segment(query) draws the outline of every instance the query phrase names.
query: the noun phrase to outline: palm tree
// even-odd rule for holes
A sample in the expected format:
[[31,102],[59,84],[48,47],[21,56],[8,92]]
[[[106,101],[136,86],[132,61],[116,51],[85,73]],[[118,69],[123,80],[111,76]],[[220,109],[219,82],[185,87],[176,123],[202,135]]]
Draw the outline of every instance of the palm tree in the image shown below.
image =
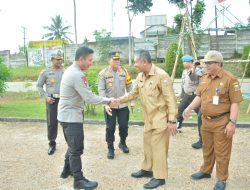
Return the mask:
[[67,31],[72,27],[70,26],[64,26],[62,19],[63,18],[59,15],[57,15],[53,18],[54,17],[51,17],[52,21],[52,24],[49,26],[44,26],[43,28],[48,30],[50,32],[46,34],[41,38],[45,39],[45,38],[49,40],[58,39],[66,39],[73,43],[73,42],[67,35],[71,34],[73,33]]

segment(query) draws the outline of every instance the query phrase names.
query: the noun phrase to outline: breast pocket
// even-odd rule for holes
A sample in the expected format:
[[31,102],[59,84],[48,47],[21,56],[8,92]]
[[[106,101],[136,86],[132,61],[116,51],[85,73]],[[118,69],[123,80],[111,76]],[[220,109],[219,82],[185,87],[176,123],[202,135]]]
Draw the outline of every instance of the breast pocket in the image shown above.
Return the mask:
[[148,91],[147,91],[149,96],[157,96],[159,92],[158,88],[156,83],[151,83],[153,84],[149,84],[149,86]]
[[228,101],[229,97],[229,96],[228,92],[226,88],[222,88],[220,94],[219,93],[220,102],[224,102]]

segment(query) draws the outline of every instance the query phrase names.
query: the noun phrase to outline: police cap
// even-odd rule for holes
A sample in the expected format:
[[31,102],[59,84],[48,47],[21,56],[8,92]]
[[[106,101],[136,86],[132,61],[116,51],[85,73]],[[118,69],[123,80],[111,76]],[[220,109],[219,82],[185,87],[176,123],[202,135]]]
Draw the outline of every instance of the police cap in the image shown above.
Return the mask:
[[54,50],[51,54],[51,59],[56,59],[61,60],[63,55],[63,54],[62,50]]
[[108,57],[109,58],[116,59],[120,59],[121,55],[120,56],[120,52],[116,51],[111,51],[113,52],[109,52]]

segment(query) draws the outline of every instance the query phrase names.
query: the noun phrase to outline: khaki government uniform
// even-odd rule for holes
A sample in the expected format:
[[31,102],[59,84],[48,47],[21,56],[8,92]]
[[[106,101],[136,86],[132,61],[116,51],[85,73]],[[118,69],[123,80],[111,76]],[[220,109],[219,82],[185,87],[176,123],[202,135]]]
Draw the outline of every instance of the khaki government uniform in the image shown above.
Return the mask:
[[[232,138],[227,138],[226,134],[224,133],[226,125],[230,122],[230,109],[232,103],[239,103],[243,100],[240,88],[239,83],[235,77],[230,73],[222,69],[221,69],[217,75],[218,76],[213,77],[207,74],[204,75],[201,79],[200,84],[197,89],[196,93],[201,99],[201,111],[203,115],[202,120],[202,126],[203,152],[203,156],[204,162],[200,170],[205,173],[210,174],[212,173],[213,167],[216,160],[216,175],[219,180],[226,180],[228,177],[228,169],[232,146]],[[219,101],[218,105],[213,104],[213,96],[219,96]]]
[[143,139],[144,151],[144,159],[142,163],[142,169],[148,171],[153,171],[153,174],[156,179],[166,179],[168,176],[168,169],[167,160],[169,141],[169,134],[168,130],[164,128],[167,124],[168,121],[174,121],[176,116],[177,111],[177,107],[175,95],[173,88],[172,82],[169,76],[166,72],[152,64],[151,69],[147,77],[144,73],[139,73],[136,79],[136,83],[132,91],[123,97],[119,98],[120,102],[123,103],[133,100],[139,95],[142,103],[142,109],[144,117],[144,135]]

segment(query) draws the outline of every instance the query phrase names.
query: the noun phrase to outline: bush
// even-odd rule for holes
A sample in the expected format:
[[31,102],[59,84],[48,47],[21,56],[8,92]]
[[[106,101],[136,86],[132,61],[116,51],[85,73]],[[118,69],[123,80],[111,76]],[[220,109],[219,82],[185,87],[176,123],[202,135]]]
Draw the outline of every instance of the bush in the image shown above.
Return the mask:
[[182,51],[178,52],[177,53],[178,45],[174,42],[172,43],[170,43],[167,49],[166,55],[165,58],[166,71],[171,77],[174,66],[176,55],[178,53],[178,62],[176,70],[175,78],[181,78],[182,73],[183,69],[183,65],[181,59],[182,55]]
[[[250,59],[250,57],[247,56],[249,56],[250,48],[250,43],[249,45],[245,45],[243,48],[243,50],[242,59],[245,60]],[[246,77],[250,77],[250,66],[249,62],[246,70],[245,78]],[[244,68],[242,69],[245,69],[246,63],[244,63],[243,66]]]
[[9,79],[11,75],[10,71],[7,66],[3,63],[3,60],[1,56],[0,59],[0,96],[3,96],[6,90],[6,86],[5,82]]
[[[94,69],[90,69],[86,72],[86,76],[88,80],[88,83],[89,87],[94,94],[98,94],[98,86],[97,82],[98,78],[98,73],[96,68],[92,68]],[[86,101],[84,106],[85,108],[85,112],[83,112],[87,115],[91,115],[95,116],[96,114],[96,109],[95,105],[94,105],[90,103],[86,103]]]

